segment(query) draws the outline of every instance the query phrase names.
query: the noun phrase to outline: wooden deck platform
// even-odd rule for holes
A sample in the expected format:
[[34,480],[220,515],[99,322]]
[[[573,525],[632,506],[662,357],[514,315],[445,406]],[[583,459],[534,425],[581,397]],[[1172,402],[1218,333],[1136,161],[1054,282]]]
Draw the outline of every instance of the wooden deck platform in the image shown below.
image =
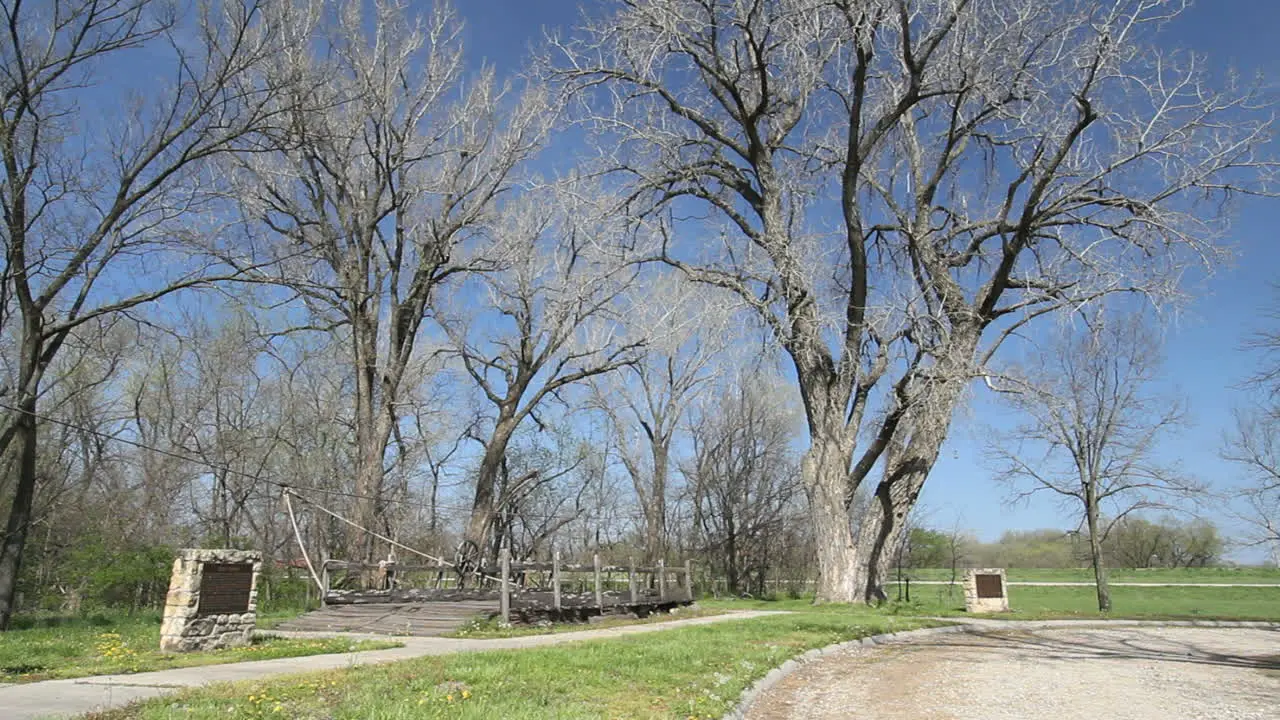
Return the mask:
[[[388,591],[332,592],[326,598],[328,605],[280,625],[278,629],[292,631],[372,633],[378,634],[422,636],[440,636],[461,628],[474,618],[492,618],[501,614],[499,594],[494,591],[421,590],[408,589]],[[585,622],[602,615],[624,615],[640,617],[667,612],[674,608],[692,602],[684,598],[661,598],[649,591],[638,592],[636,600],[632,602],[629,593],[603,592],[598,606],[594,593],[563,594],[560,609],[555,609],[553,593],[546,591],[525,591],[511,595],[511,619],[512,623],[559,622]]]
[[[590,565],[561,564],[559,553],[555,553],[551,562],[512,562],[505,548],[499,554],[500,566],[478,570],[492,583],[467,589],[440,587],[447,575],[443,565],[429,566],[383,562],[376,564],[329,559],[322,564],[320,583],[325,607],[280,626],[285,630],[308,631],[336,631],[420,635],[441,635],[460,628],[473,618],[499,617],[516,625],[550,622],[585,622],[606,614],[640,617],[667,612],[694,601],[691,564],[668,567],[660,559],[654,567],[602,565],[600,555],[594,555]],[[375,573],[380,585],[393,585],[392,589],[367,590],[368,573]]]
[[[326,605],[374,605],[428,603],[491,602],[498,608],[500,601],[500,591],[495,589],[434,589],[399,588],[391,590],[330,590],[325,597]],[[601,590],[599,604],[605,607],[663,605],[685,602],[688,596],[668,594],[664,599],[656,589],[638,588],[633,599],[629,591]],[[511,608],[516,609],[534,609],[554,606],[554,593],[544,589],[516,589],[511,590]],[[597,607],[597,596],[592,592],[563,592],[561,598],[563,607]]]
[[418,603],[375,603],[332,605],[306,614],[280,625],[278,629],[290,631],[374,633],[390,635],[435,636],[445,635],[460,628],[475,617],[492,617],[500,611],[497,598],[490,600],[437,601]]

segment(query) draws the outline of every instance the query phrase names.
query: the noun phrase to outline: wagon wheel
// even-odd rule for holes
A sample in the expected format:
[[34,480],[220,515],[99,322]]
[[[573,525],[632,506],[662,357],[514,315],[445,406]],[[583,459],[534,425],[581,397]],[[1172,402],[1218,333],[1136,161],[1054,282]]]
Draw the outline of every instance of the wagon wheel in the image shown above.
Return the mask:
[[479,570],[480,550],[477,544],[470,540],[463,540],[456,548],[453,562],[454,570],[458,577],[458,589],[464,588],[466,576]]

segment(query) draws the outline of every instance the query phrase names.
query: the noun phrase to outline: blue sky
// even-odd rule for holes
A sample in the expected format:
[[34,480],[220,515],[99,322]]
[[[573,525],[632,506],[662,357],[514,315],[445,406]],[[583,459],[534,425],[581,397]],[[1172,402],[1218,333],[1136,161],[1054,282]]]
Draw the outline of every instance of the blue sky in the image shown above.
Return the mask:
[[[1190,405],[1192,425],[1170,445],[1166,461],[1180,461],[1200,478],[1218,483],[1230,482],[1232,469],[1217,458],[1224,430],[1231,424],[1231,408],[1242,396],[1237,384],[1253,370],[1255,359],[1238,349],[1247,334],[1260,328],[1259,311],[1273,299],[1269,284],[1280,280],[1280,256],[1275,229],[1280,223],[1280,203],[1267,200],[1240,201],[1229,240],[1236,253],[1235,260],[1211,277],[1188,288],[1194,297],[1171,324],[1166,351],[1169,384],[1185,395]],[[1073,524],[1054,502],[1048,500],[1009,506],[1007,489],[993,483],[977,438],[984,423],[993,422],[994,414],[980,395],[969,412],[958,415],[949,444],[929,481],[923,497],[930,525],[949,528],[955,525],[974,531],[984,539],[992,539],[1005,530],[1068,526]],[[1275,29],[1280,26],[1280,3],[1273,0],[1218,0],[1199,2],[1163,31],[1163,44],[1204,54],[1217,73],[1234,69],[1246,77],[1261,74],[1269,85],[1280,76],[1280,48],[1275,39]],[[529,47],[547,31],[564,30],[579,17],[578,0],[465,0],[458,5],[466,21],[468,51],[472,62],[489,61],[503,74],[518,69]],[[1240,552],[1240,560],[1259,560],[1258,553]],[[1217,518],[1230,528],[1231,522]]]
[[[1278,299],[1270,284],[1280,282],[1280,250],[1276,229],[1280,223],[1280,202],[1264,198],[1240,201],[1228,240],[1235,253],[1234,260],[1207,279],[1193,281],[1186,289],[1194,296],[1172,323],[1165,351],[1168,382],[1189,401],[1191,425],[1166,447],[1167,461],[1181,461],[1188,472],[1219,487],[1234,481],[1232,467],[1218,459],[1224,432],[1232,424],[1231,407],[1244,397],[1238,385],[1256,369],[1256,358],[1239,349],[1246,337],[1263,326],[1258,312]],[[976,437],[980,433],[985,406],[980,400],[971,414],[958,416],[950,441],[923,494],[931,522],[942,527],[958,526],[976,531],[983,539],[992,539],[1004,530],[1064,526],[1070,522],[1056,503],[1047,499],[1013,506],[1006,504],[1007,490],[992,483]],[[1212,66],[1224,72],[1232,67],[1246,77],[1261,74],[1269,86],[1280,80],[1280,47],[1275,43],[1274,30],[1280,26],[1280,4],[1271,0],[1217,0],[1198,3],[1165,30],[1165,43],[1205,54]],[[1235,554],[1242,562],[1262,559],[1258,551],[1239,550]],[[1237,527],[1229,518],[1213,517],[1229,530]]]

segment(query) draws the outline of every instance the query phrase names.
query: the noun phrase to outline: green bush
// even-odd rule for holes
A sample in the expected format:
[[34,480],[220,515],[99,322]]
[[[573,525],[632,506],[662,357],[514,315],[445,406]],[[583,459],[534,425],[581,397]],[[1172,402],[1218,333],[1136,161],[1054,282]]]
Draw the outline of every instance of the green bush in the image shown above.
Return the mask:
[[[176,550],[166,545],[135,545],[108,543],[100,538],[83,538],[74,545],[61,547],[46,553],[33,553],[24,564],[19,588],[22,598],[19,612],[31,615],[87,615],[100,612],[123,611],[133,614],[143,611],[160,611],[164,605]],[[316,594],[308,575],[295,569],[278,568],[267,562],[258,580],[259,610],[263,612],[302,612],[317,604]]]
[[162,607],[167,590],[174,553],[168,546],[111,546],[98,539],[87,539],[59,553],[34,557],[24,566],[21,586],[23,601],[20,610],[39,612],[81,612],[101,610],[126,610],[131,612]]
[[264,613],[301,612],[310,609],[318,604],[317,594],[310,578],[305,575],[296,575],[291,571],[265,567],[258,581],[258,611]]

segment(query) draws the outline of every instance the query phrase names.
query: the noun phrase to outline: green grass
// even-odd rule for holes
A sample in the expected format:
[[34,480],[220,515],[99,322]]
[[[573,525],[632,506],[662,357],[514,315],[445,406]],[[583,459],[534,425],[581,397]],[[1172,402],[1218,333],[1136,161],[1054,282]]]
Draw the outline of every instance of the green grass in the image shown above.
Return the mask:
[[[704,600],[699,603],[704,613],[752,609],[792,611],[789,615],[737,620],[614,639],[577,642],[562,646],[429,657],[392,664],[204,688],[92,716],[98,720],[157,720],[175,718],[299,718],[303,720],[394,720],[452,718],[477,720],[551,718],[568,720],[593,719],[721,718],[747,686],[777,665],[807,649],[877,633],[930,625],[921,615],[963,616],[961,592],[938,586],[914,586],[912,603],[891,602],[879,609],[813,604],[805,598],[772,601]],[[1217,619],[1280,620],[1280,588],[1158,588],[1113,588],[1114,618]],[[1010,619],[1099,618],[1091,587],[1014,587],[1010,589],[1014,613],[999,616]],[[1267,580],[1264,573],[1182,571],[1180,580],[1205,582],[1208,576],[1222,581]],[[467,637],[507,637],[529,631],[480,627]],[[1062,570],[1028,573],[1034,579],[1063,579]],[[581,628],[573,626],[552,628],[555,632]]]
[[308,611],[307,610],[293,609],[277,610],[265,612],[259,610],[257,614],[257,627],[260,629],[272,629],[285,622],[296,618]]
[[[1263,620],[1280,621],[1280,588],[1112,587],[1113,612],[1103,615],[1096,610],[1096,591],[1091,587],[1071,587],[1013,586],[1008,589],[1012,612],[995,616],[1005,619],[1066,619],[1083,618]],[[912,603],[897,602],[896,586],[888,587],[891,601],[879,611],[891,614],[937,616],[965,616],[963,594],[960,587],[913,585],[911,591]],[[824,606],[811,606],[808,599],[770,601],[742,600],[703,600],[698,604],[709,609],[766,609],[823,612]]]
[[159,651],[160,616],[157,612],[136,615],[102,614],[73,618],[46,616],[15,618],[14,629],[0,634],[0,682],[32,682],[41,680],[109,674],[144,672],[174,668],[396,647],[396,642],[352,642],[340,639],[306,640],[275,638],[257,638],[251,646],[201,653],[168,654]]
[[[1243,567],[1239,568],[1193,568],[1113,569],[1109,571],[1110,581],[1117,582],[1225,583],[1280,584],[1280,568]],[[1093,574],[1090,568],[1066,569],[1037,569],[1011,568],[1006,572],[1010,582],[1093,582]],[[904,574],[914,580],[950,580],[952,570],[941,568],[905,570]],[[962,579],[964,571],[958,570],[956,579]]]
[[592,623],[558,623],[538,625],[516,625],[504,627],[499,619],[476,619],[459,629],[445,636],[454,638],[481,639],[504,638],[563,633],[635,625],[660,623],[699,617],[704,617],[723,614],[724,610],[713,609],[696,606],[681,608],[677,614],[657,614],[644,618],[638,618],[621,616],[611,617]]
[[864,609],[844,607],[791,615],[729,621],[607,640],[587,641],[554,647],[451,655],[245,684],[216,686],[92,716],[98,720],[156,720],[164,718],[229,718],[370,719],[383,720],[449,718],[480,720],[550,718],[566,720],[593,718],[718,718],[730,709],[747,686],[787,659],[806,650],[868,635],[927,626],[929,621],[894,617]]
[[[1112,610],[1105,618],[1157,619],[1280,620],[1280,588],[1226,587],[1222,588],[1176,587],[1112,587]],[[1000,616],[1015,619],[1082,618],[1104,617],[1097,609],[1096,591],[1091,587],[1025,587],[1013,586],[1008,589],[1012,614]],[[949,594],[943,586],[912,587],[912,605],[900,608],[901,612],[944,615],[963,615],[963,596],[959,589]]]

